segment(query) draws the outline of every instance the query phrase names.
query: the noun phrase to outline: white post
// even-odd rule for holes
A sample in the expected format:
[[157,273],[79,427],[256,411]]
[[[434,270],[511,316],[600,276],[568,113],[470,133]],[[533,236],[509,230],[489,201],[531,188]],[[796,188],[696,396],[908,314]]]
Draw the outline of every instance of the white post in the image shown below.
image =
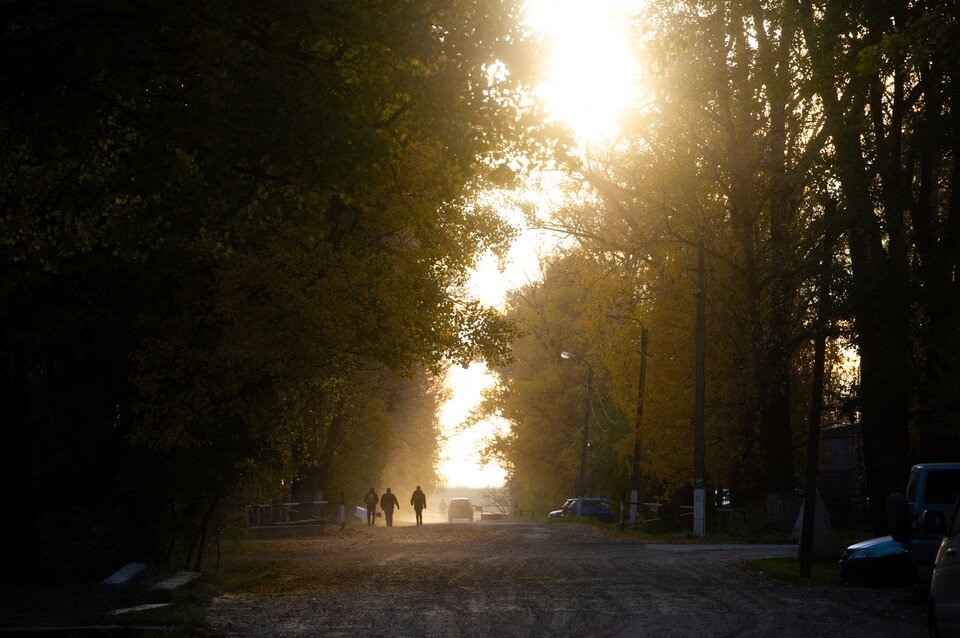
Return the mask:
[[575,509],[577,518],[581,516],[582,497],[578,497],[576,501],[576,505]]
[[638,502],[638,491],[635,489],[631,491],[629,513],[629,519],[631,524],[635,524],[637,520]]
[[696,537],[703,537],[705,533],[705,489],[694,489],[694,517],[693,532]]

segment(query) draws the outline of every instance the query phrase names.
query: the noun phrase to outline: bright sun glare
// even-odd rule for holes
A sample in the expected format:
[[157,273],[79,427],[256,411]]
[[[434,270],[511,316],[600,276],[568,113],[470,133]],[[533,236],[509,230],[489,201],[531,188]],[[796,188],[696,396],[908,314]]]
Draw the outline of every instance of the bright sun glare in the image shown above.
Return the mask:
[[[565,123],[583,146],[615,140],[620,118],[634,97],[637,84],[637,65],[633,53],[625,14],[626,0],[527,0],[527,21],[530,28],[544,37],[547,46],[546,79],[536,91],[551,116]],[[505,470],[493,464],[480,465],[479,450],[485,438],[507,426],[501,421],[487,420],[461,432],[462,423],[481,399],[481,390],[496,381],[483,365],[475,364],[466,370],[455,368],[448,373],[446,381],[452,396],[441,408],[439,416],[445,439],[440,456],[439,472],[449,486],[479,487],[503,485]],[[471,279],[470,289],[485,302],[500,305],[506,290],[538,277],[537,250],[547,250],[558,239],[525,231],[511,249],[506,272],[501,272],[492,259],[483,261]]]
[[627,28],[626,8],[622,0],[528,0],[527,19],[530,27],[544,37],[548,48],[547,77],[536,92],[550,113],[566,123],[583,143],[615,137],[619,126],[619,119],[634,96],[638,70]]

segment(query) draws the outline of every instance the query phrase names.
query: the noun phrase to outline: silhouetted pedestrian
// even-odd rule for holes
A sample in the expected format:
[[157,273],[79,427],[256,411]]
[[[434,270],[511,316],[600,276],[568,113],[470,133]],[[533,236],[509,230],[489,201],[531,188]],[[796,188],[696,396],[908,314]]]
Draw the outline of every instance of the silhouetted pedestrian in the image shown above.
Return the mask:
[[375,523],[376,509],[379,499],[373,487],[371,487],[368,493],[365,495],[364,500],[367,512],[367,518],[368,526],[373,526]]
[[420,486],[418,485],[412,495],[410,502],[415,511],[416,517],[416,524],[420,527],[423,523],[422,511],[427,505],[425,495]]
[[447,503],[442,498],[439,505],[439,508],[441,517],[446,517],[447,511]]
[[392,527],[394,508],[399,509],[399,504],[395,496],[391,491],[391,487],[387,487],[385,492],[380,499],[380,506],[384,513],[387,527]]

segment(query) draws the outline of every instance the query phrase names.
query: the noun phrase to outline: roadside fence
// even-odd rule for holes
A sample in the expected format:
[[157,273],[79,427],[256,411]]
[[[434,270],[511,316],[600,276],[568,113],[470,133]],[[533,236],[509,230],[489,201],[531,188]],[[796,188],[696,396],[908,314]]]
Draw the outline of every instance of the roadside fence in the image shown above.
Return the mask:
[[322,528],[329,524],[336,525],[343,529],[348,521],[346,504],[342,492],[339,500],[324,500],[304,502],[291,502],[264,504],[253,504],[245,506],[245,520],[247,529],[253,531],[274,528],[299,528],[316,526]]

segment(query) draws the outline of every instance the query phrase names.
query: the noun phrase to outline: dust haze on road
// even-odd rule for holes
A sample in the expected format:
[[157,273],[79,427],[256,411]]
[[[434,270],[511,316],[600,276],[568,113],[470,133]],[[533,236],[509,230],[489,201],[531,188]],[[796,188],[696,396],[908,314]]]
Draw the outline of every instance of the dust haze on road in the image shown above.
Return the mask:
[[291,636],[392,635],[427,636],[464,635],[525,636],[529,635],[720,636],[922,636],[926,631],[918,608],[895,600],[909,595],[909,590],[877,590],[839,585],[797,587],[768,581],[743,567],[745,559],[792,554],[792,546],[670,545],[630,542],[591,525],[571,524],[480,522],[392,527],[356,528],[314,539],[252,542],[227,556],[237,564],[267,560],[274,569],[254,587],[214,598],[208,609],[208,621],[223,635]]

